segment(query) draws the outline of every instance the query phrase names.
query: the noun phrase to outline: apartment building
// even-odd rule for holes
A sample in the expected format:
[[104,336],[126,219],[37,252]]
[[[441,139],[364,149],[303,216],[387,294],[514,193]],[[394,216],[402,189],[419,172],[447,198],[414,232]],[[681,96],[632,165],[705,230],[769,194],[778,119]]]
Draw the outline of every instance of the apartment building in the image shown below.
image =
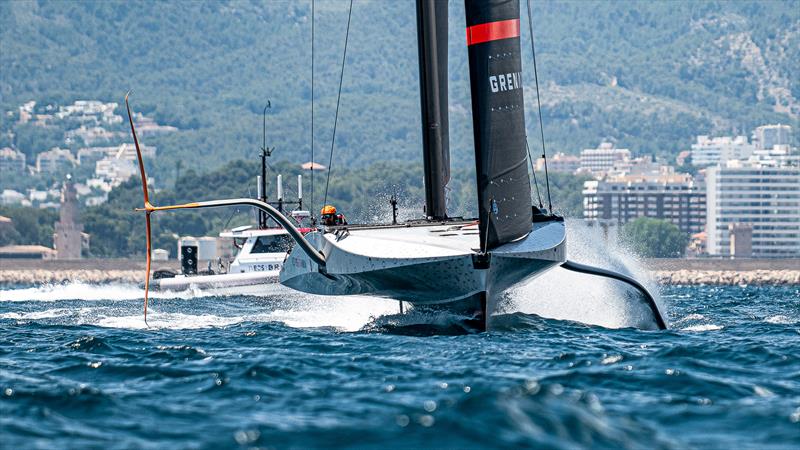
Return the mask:
[[585,149],[580,152],[580,170],[591,173],[596,175],[606,173],[621,163],[631,159],[631,151],[627,149],[616,149],[612,143],[601,143],[599,147],[595,149]]
[[752,256],[761,258],[782,257],[800,257],[800,167],[788,165],[769,165],[753,161],[733,161],[708,168],[706,175],[707,205],[707,250],[710,255],[730,256],[732,226],[748,225],[752,227],[751,244]]
[[591,222],[596,222],[607,225],[623,225],[639,217],[648,217],[666,220],[677,226],[681,231],[693,234],[703,231],[705,226],[706,206],[705,186],[696,184],[689,174],[678,174],[664,170],[660,173],[630,174],[607,177],[603,180],[590,180],[585,182],[583,191],[584,219]]

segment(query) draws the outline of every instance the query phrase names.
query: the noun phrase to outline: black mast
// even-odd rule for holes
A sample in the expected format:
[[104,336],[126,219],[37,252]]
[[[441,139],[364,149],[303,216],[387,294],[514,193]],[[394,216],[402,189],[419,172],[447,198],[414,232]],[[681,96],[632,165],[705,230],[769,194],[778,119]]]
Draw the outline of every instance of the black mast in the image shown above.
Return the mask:
[[426,199],[426,216],[435,220],[445,219],[447,215],[446,207],[445,188],[450,178],[449,148],[448,91],[448,73],[447,69],[448,59],[448,9],[447,0],[416,0],[420,81],[420,92]]
[[481,250],[486,251],[524,236],[530,232],[532,219],[530,181],[528,176],[519,27],[519,0],[465,0],[465,6],[471,89],[481,245]]

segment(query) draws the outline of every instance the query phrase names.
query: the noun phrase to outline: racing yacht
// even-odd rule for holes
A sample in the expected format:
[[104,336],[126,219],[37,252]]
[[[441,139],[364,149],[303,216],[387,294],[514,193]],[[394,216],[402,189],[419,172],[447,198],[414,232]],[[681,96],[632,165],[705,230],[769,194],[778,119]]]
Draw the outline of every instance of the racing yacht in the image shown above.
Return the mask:
[[[665,329],[666,324],[652,296],[640,283],[625,275],[566,261],[566,230],[563,218],[532,204],[523,95],[519,0],[466,0],[466,44],[468,49],[477,191],[478,218],[453,218],[447,214],[445,188],[450,178],[449,157],[448,80],[447,64],[448,6],[446,1],[416,0],[423,155],[426,201],[424,218],[391,225],[346,225],[322,226],[304,236],[280,210],[265,202],[252,199],[216,200],[169,206],[154,206],[149,203],[144,169],[139,158],[149,245],[150,214],[165,210],[250,205],[263,211],[282,226],[296,243],[280,271],[280,283],[306,293],[340,296],[362,294],[391,298],[422,308],[440,308],[463,315],[476,330],[486,330],[492,313],[507,290],[559,266],[580,272],[614,278],[637,288],[653,314],[652,328]],[[138,151],[138,141],[126,97],[130,125]]]

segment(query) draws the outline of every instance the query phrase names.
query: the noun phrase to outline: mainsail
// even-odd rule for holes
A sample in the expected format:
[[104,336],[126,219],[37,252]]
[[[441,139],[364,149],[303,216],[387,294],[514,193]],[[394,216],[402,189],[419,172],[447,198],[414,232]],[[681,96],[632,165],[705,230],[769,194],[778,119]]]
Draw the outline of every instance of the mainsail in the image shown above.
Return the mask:
[[443,219],[447,217],[446,208],[445,187],[450,177],[449,150],[448,89],[448,8],[447,0],[417,0],[417,31],[419,55],[421,113],[426,196],[426,216],[435,219]]
[[480,227],[481,250],[486,251],[530,233],[532,216],[525,144],[525,129],[520,40],[519,0],[466,0],[467,41],[469,57]]

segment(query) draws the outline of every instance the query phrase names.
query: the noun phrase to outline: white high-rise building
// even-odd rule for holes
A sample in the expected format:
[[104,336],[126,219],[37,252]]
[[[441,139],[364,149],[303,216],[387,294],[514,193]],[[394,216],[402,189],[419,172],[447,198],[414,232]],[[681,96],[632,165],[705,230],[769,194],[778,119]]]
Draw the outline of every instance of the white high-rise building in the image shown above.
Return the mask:
[[692,165],[699,167],[706,167],[718,164],[723,164],[730,160],[735,160],[747,159],[753,152],[756,148],[750,144],[745,136],[738,136],[734,138],[729,136],[708,138],[709,136],[702,135],[697,137],[696,143],[691,145],[691,157]]
[[777,124],[775,125],[764,125],[756,128],[753,132],[753,142],[758,150],[770,150],[776,146],[791,145],[791,127],[788,125]]
[[616,149],[612,143],[601,143],[599,147],[595,149],[585,149],[581,151],[580,158],[580,170],[597,175],[606,173],[619,164],[630,160],[631,156],[630,150],[626,149]]
[[731,224],[752,225],[752,256],[757,258],[800,257],[800,167],[774,165],[768,166],[753,162],[730,161],[727,163],[708,168],[706,174],[707,210],[707,250],[710,255],[730,256]]

